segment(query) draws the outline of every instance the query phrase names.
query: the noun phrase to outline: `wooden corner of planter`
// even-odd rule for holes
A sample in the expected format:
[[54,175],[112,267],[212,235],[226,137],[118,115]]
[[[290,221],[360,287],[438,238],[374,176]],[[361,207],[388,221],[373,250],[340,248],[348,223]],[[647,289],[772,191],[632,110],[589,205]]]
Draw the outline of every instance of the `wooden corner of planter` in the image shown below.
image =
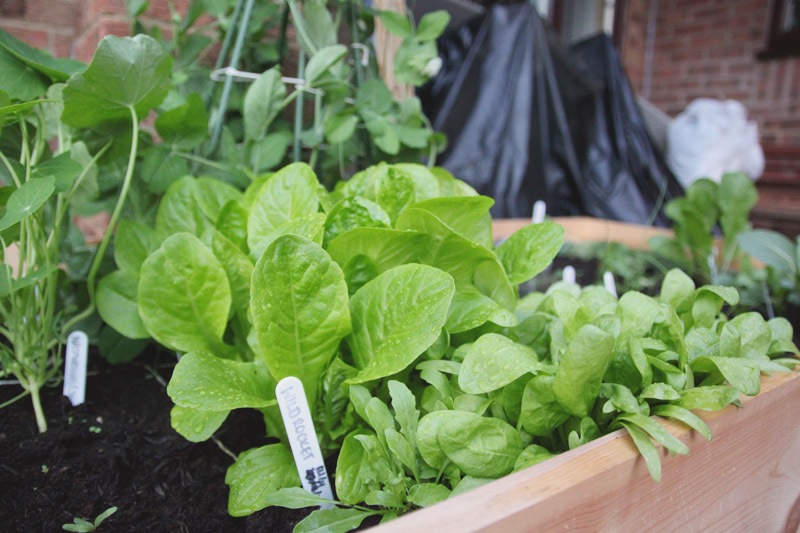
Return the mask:
[[742,407],[732,406],[716,412],[695,411],[709,425],[713,438],[711,442],[681,423],[662,419],[661,423],[690,448],[690,454],[671,457],[659,444],[662,463],[662,478],[659,483],[652,480],[641,456],[623,430],[612,433],[573,450],[444,502],[415,512],[371,530],[380,533],[431,531],[486,532],[578,530],[606,531],[677,530],[796,531],[800,521],[800,392],[800,374],[793,372],[763,376],[761,394],[742,398]]

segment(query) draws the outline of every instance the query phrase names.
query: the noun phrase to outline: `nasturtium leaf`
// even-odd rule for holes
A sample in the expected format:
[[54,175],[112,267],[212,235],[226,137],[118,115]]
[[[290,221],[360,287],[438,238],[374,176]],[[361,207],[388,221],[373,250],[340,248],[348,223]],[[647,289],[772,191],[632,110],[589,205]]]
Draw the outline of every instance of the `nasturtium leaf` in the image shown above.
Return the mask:
[[0,220],[0,231],[5,230],[30,215],[36,212],[51,196],[54,192],[55,188],[55,180],[51,175],[43,178],[28,181],[24,183],[10,195],[5,207],[5,213]]
[[135,110],[137,120],[143,119],[149,111],[160,104],[166,96],[170,86],[169,81],[172,65],[172,59],[155,39],[144,34],[131,37],[106,36],[100,43],[89,66],[84,72],[72,76],[63,89],[64,107],[61,119],[65,124],[77,127],[94,127],[107,122],[131,119],[131,111]]
[[222,356],[227,351],[222,342],[222,336],[226,326],[231,302],[231,295],[226,273],[211,251],[195,237],[187,233],[177,233],[164,241],[159,249],[151,254],[141,266],[138,286],[139,312],[146,329],[158,342],[171,349],[185,352],[204,350]]
[[489,418],[465,411],[451,411],[442,421],[436,433],[438,442],[444,454],[466,474],[477,477],[496,478],[511,473],[515,462],[522,450],[522,444],[519,432],[502,420],[495,418]]
[[547,375],[538,375],[529,380],[525,386],[522,396],[521,408],[519,416],[519,421],[523,429],[534,436],[546,436],[552,434],[553,430],[565,422],[570,416],[558,403],[553,392],[553,385],[554,377]]
[[482,336],[472,344],[461,366],[458,382],[460,388],[465,392],[473,394],[487,393],[502,388],[526,373],[533,373],[548,367],[537,360],[536,352],[526,346],[517,343],[500,334],[489,333]]
[[219,411],[208,411],[188,408],[178,405],[174,405],[170,413],[171,423],[172,428],[182,436],[191,442],[201,442],[206,440],[211,437],[227,418],[229,411],[225,410]]
[[273,375],[278,380],[288,376],[295,376],[302,380],[307,396],[315,400],[319,380],[334,355],[342,338],[350,332],[350,312],[348,308],[348,292],[342,271],[319,245],[305,238],[294,235],[285,235],[274,241],[257,262],[252,275],[251,296],[251,311],[258,344]]
[[270,374],[263,362],[241,362],[224,359],[202,351],[195,351],[184,355],[176,366],[167,389],[169,396],[176,404],[187,408],[211,411],[227,411],[244,407],[261,408],[276,405],[275,390],[276,381]]
[[278,114],[282,108],[282,102],[286,94],[286,90],[281,78],[280,70],[276,67],[266,71],[258,77],[246,91],[243,104],[244,132],[246,138],[256,140],[264,137],[271,123]]
[[[492,236],[491,217],[488,211],[494,203],[494,199],[484,196],[463,196],[461,197],[439,197],[417,202],[414,207],[430,212],[450,229],[465,238],[488,249],[492,247]],[[397,165],[402,168],[407,168],[403,165]],[[406,165],[413,169],[414,165]]]
[[570,343],[560,360],[553,384],[553,391],[558,402],[566,411],[576,416],[587,416],[599,390],[604,373],[612,355],[615,337],[592,325],[585,325],[579,329],[576,335]]
[[251,207],[248,222],[248,245],[252,251],[258,246],[259,242],[284,223],[291,220],[307,217],[317,213],[319,202],[316,194],[317,180],[313,170],[306,163],[294,163],[285,167],[270,177],[260,189]]
[[270,495],[283,488],[295,487],[300,486],[300,481],[292,454],[283,444],[272,444],[251,449],[240,454],[236,462],[228,468],[224,482],[230,486],[230,491],[228,505],[228,512],[233,516],[245,516],[269,506],[268,499]]
[[48,82],[47,78],[29,68],[20,60],[4,48],[0,47],[0,80],[4,80],[0,85],[0,89],[12,99],[19,100],[26,102],[36,99],[46,93]]
[[511,283],[517,284],[522,283],[534,277],[548,266],[562,247],[564,231],[562,226],[551,222],[543,222],[539,224],[532,224],[524,227],[513,234],[497,248],[497,252]]
[[114,240],[114,259],[119,269],[125,271],[138,274],[141,266],[148,256],[159,247],[161,241],[158,235],[152,228],[129,219],[123,218],[119,223],[116,230]]
[[347,48],[340,44],[334,44],[320,49],[313,55],[306,66],[304,73],[305,80],[313,87],[321,76],[322,76],[334,65],[344,58],[347,53]]
[[[439,337],[455,288],[452,278],[444,272],[428,266],[411,264],[396,267],[382,274],[362,287],[349,301],[354,331],[347,338],[359,374],[349,382],[360,383],[392,375],[407,367]],[[379,315],[382,320],[375,320]]]
[[[379,513],[376,511],[368,511],[352,508],[337,508],[318,510],[314,511],[296,525],[293,530],[293,533],[346,533],[355,529],[368,517]],[[318,5],[313,3],[309,5]]]
[[136,271],[118,270],[107,275],[99,281],[97,288],[96,301],[98,311],[103,320],[118,332],[131,339],[145,339],[150,337],[138,313],[137,292],[138,276]]
[[389,228],[391,224],[388,214],[376,203],[361,197],[347,197],[335,204],[328,214],[325,223],[325,243],[330,243],[331,240],[352,229],[361,227],[378,228]]
[[373,261],[377,268],[379,273],[400,265],[412,262],[418,262],[423,249],[431,244],[431,237],[421,232],[405,231],[383,228],[365,228],[361,227],[352,229],[331,240],[326,249],[334,261],[343,268],[356,256],[365,256]]
[[30,68],[41,73],[55,81],[65,81],[73,74],[83,71],[87,66],[83,63],[74,59],[64,58],[54,58],[45,51],[33,48],[4,31],[0,29],[0,46]]
[[163,142],[178,150],[191,150],[200,145],[208,136],[208,116],[201,96],[197,93],[190,93],[186,99],[186,103],[161,113],[155,120],[155,127]]

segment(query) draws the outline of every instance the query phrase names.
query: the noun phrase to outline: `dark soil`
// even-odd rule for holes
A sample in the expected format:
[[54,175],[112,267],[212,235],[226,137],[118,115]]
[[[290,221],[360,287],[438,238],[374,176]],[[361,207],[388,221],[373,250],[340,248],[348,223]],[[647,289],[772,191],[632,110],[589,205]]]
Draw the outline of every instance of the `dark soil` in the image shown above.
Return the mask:
[[[62,524],[72,523],[74,517],[93,519],[109,507],[117,505],[118,511],[104,522],[99,531],[197,532],[288,532],[308,512],[269,507],[246,518],[233,518],[227,514],[228,487],[224,483],[226,469],[234,461],[211,440],[193,445],[170,428],[171,403],[164,388],[145,366],[154,369],[158,353],[154,350],[131,365],[110,366],[97,355],[91,355],[85,405],[74,407],[62,396],[60,387],[46,390],[42,399],[50,428],[44,435],[38,433],[30,400],[25,398],[0,411],[0,523],[4,532],[62,531]],[[267,445],[262,418],[256,410],[236,410],[215,437],[235,454],[255,446]],[[21,392],[18,386],[2,386],[0,390],[0,403]],[[173,370],[163,362],[168,356],[162,351],[158,373],[165,383]]]

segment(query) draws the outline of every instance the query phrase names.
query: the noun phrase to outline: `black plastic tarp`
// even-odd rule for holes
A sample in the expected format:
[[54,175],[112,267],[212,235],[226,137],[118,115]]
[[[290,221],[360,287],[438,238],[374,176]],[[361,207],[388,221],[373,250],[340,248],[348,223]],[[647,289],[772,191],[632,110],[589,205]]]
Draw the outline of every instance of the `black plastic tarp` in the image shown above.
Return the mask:
[[435,129],[448,135],[448,148],[436,162],[496,201],[491,214],[496,217],[530,217],[535,200],[545,199],[549,215],[586,215],[639,223],[667,224],[662,204],[683,192],[650,139],[614,45],[606,36],[593,37],[570,48],[563,45],[528,3],[511,6],[494,6],[485,14],[439,40],[442,71],[418,93]]

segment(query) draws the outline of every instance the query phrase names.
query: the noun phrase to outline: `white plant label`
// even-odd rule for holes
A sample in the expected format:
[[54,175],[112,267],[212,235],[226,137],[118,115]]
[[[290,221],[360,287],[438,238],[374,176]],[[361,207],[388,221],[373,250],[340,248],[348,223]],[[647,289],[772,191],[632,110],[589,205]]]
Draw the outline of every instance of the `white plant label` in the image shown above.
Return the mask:
[[546,210],[546,204],[543,200],[539,200],[534,203],[532,221],[535,225],[543,222],[545,218]]
[[[276,388],[276,396],[298,472],[303,488],[309,492],[326,499],[333,500],[333,496],[329,479],[322,455],[302,383],[297,377],[289,376],[279,381]],[[332,508],[332,506],[321,506],[321,508]]]
[[615,281],[613,273],[609,271],[606,271],[603,276],[604,285],[606,289],[616,298],[618,296],[617,293]]
[[567,265],[563,271],[562,278],[564,282],[574,284],[576,281],[576,272],[573,266]]
[[68,337],[66,346],[65,369],[64,374],[63,395],[69,398],[73,406],[84,404],[85,396],[88,350],[88,337],[83,331],[74,331]]

